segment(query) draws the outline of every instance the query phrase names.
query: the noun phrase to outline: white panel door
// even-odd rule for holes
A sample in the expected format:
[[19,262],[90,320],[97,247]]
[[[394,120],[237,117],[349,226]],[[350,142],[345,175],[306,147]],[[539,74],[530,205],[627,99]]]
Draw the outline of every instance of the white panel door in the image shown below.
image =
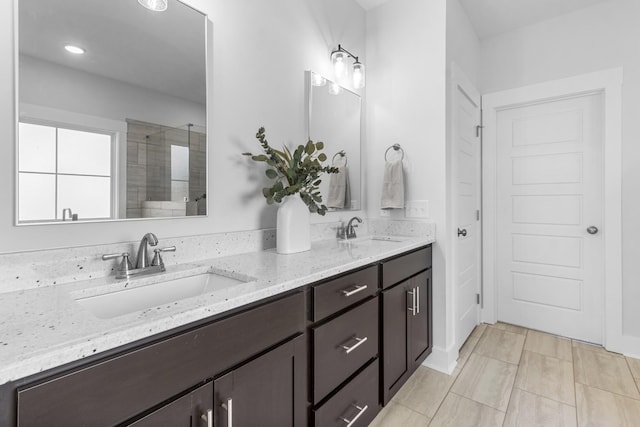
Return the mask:
[[603,271],[602,235],[603,207],[603,174],[602,155],[603,123],[602,94],[591,94],[511,107],[496,112],[497,166],[497,247],[498,320],[595,343],[602,343]]
[[480,138],[479,127],[481,120],[480,95],[466,78],[458,70],[453,79],[454,83],[452,125],[453,155],[452,172],[453,210],[454,214],[452,247],[454,260],[455,292],[456,343],[459,350],[479,321],[479,306],[477,298],[480,292],[480,282],[481,232],[479,218],[480,192]]

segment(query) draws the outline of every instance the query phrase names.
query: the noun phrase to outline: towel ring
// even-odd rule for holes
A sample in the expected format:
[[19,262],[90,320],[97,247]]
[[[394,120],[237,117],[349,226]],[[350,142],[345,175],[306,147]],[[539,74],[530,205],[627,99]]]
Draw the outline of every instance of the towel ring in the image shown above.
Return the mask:
[[402,152],[401,153],[401,161],[405,160],[404,159],[404,151],[400,145],[401,144],[396,143],[386,149],[384,157],[385,157],[385,161],[388,161],[387,156],[388,152],[392,149],[397,152],[398,151]]
[[338,155],[339,157],[344,159],[344,166],[347,166],[348,162],[348,159],[344,150],[341,150],[334,155],[332,159],[332,165],[335,165],[335,160]]

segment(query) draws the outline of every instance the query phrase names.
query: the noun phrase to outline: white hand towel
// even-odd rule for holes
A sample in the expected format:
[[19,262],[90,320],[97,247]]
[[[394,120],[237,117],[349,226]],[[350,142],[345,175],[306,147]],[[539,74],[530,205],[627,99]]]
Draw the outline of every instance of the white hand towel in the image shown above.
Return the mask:
[[385,164],[381,202],[381,209],[400,209],[404,208],[404,186],[403,167],[402,160],[395,160]]
[[327,199],[327,207],[341,209],[350,207],[350,190],[347,166],[338,166],[338,172],[330,175],[329,185]]

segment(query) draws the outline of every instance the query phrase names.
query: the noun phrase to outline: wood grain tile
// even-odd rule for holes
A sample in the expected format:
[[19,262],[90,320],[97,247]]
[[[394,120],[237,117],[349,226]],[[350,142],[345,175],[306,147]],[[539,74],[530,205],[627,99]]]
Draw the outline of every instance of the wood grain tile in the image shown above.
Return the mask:
[[486,329],[487,328],[487,324],[481,323],[475,327],[470,336],[476,338],[480,338]]
[[595,388],[590,387],[576,382],[577,412],[579,426],[597,426],[610,427],[614,426],[619,427],[626,426],[633,427],[638,426],[640,422],[640,401]]
[[510,401],[505,420],[504,427],[528,427],[532,426],[551,427],[568,427],[577,425],[576,415],[576,411],[575,407],[571,406],[515,388],[514,389]]
[[626,360],[624,357],[619,357],[596,351],[585,350],[580,347],[574,347],[574,359],[575,381],[582,384],[630,397],[636,399],[640,399],[640,394],[634,380]]
[[505,416],[504,412],[489,407],[453,393],[449,393],[438,410],[430,425],[433,427],[442,427],[446,426],[457,427],[490,427],[501,426]]
[[474,352],[469,358],[464,368],[451,389],[451,391],[459,395],[502,411],[506,411],[508,404],[509,398],[517,370],[517,366],[513,364],[479,355]]
[[497,322],[496,324],[490,325],[490,327],[514,333],[517,333],[522,335],[526,335],[528,330],[526,328],[506,323],[501,322]]
[[571,362],[532,352],[524,351],[515,382],[515,387],[536,394],[573,406],[575,406],[573,366]]
[[431,420],[425,416],[414,411],[400,404],[390,401],[377,416],[369,426],[370,427],[413,427],[428,426]]
[[572,347],[571,340],[564,338],[541,332],[529,330],[527,334],[524,349],[530,351],[542,354],[564,360],[572,361]]
[[629,357],[626,357],[627,362],[630,368],[632,375],[636,378],[640,378],[640,359],[633,358]]
[[459,351],[459,356],[457,362],[458,364],[456,368],[463,368],[470,355],[475,348],[480,339],[479,337],[470,336],[467,340],[463,345]]
[[519,362],[525,340],[525,335],[509,332],[508,331],[489,327],[485,332],[473,351],[477,354],[515,364]]
[[392,400],[430,418],[432,418],[438,408],[455,380],[455,377],[421,366],[409,379]]
[[572,340],[572,348],[579,348],[583,350],[593,351],[598,353],[616,357],[625,357],[622,355],[617,353],[613,353],[608,351],[603,347],[599,345],[582,342],[580,341]]

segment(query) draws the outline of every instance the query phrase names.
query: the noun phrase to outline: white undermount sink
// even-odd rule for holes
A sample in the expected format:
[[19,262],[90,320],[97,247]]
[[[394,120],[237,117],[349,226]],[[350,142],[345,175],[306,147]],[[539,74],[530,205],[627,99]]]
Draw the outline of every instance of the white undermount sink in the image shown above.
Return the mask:
[[354,243],[352,244],[364,243],[371,242],[369,243],[378,242],[388,242],[395,243],[407,241],[408,237],[394,236],[373,235],[360,237],[354,239],[340,240],[341,243]]
[[107,319],[179,301],[188,298],[213,292],[246,282],[245,280],[241,280],[214,273],[204,273],[196,275],[164,281],[156,283],[112,292],[89,297],[77,298],[76,302],[89,311],[98,318]]

